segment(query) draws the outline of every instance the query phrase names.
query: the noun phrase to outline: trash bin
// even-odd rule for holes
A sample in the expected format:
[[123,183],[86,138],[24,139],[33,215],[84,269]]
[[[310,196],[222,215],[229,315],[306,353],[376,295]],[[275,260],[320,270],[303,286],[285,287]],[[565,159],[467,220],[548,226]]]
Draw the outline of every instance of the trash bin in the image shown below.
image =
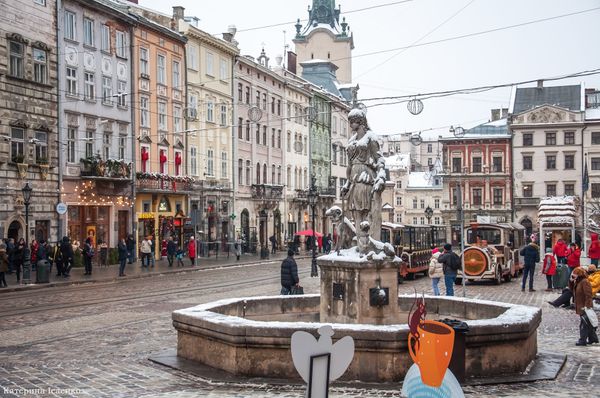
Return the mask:
[[469,330],[468,324],[460,320],[444,318],[439,321],[453,328],[455,332],[455,337],[453,351],[449,366],[450,369],[460,384],[465,383],[465,363],[466,341],[466,335]]
[[49,283],[50,271],[50,263],[46,260],[39,260],[37,263],[36,279],[36,283]]

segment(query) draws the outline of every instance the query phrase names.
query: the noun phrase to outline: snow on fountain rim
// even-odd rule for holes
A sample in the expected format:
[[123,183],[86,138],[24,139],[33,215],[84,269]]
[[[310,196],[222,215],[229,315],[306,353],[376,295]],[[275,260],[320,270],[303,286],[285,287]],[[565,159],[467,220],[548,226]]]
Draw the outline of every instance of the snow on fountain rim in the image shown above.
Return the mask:
[[[224,299],[174,311],[173,315],[187,316],[198,319],[200,318],[215,324],[237,327],[250,327],[280,329],[284,328],[293,329],[314,329],[326,324],[335,325],[335,329],[362,332],[378,331],[383,332],[402,332],[410,330],[407,324],[378,325],[360,324],[308,322],[258,321],[219,313],[211,310],[215,308],[245,301],[256,301],[274,299],[291,300],[300,297],[320,297],[320,294],[309,294],[301,296],[260,296]],[[425,303],[429,299],[448,300],[462,303],[489,305],[506,309],[506,311],[494,318],[477,319],[465,321],[470,326],[501,326],[508,327],[512,325],[527,323],[531,322],[542,309],[536,307],[485,300],[449,296],[437,296],[425,295]],[[403,298],[413,298],[415,295],[398,295]]]

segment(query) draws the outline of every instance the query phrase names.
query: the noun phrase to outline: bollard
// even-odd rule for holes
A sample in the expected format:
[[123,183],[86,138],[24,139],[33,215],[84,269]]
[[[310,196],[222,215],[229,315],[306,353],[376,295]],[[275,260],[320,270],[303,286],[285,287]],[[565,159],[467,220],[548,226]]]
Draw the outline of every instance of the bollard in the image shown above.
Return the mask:
[[466,335],[469,330],[468,324],[460,320],[444,318],[439,321],[453,328],[455,332],[455,337],[452,355],[449,366],[450,370],[461,385],[465,382],[465,371]]
[[50,275],[50,263],[46,260],[40,260],[37,262],[36,269],[36,282],[37,284],[42,283],[49,283]]

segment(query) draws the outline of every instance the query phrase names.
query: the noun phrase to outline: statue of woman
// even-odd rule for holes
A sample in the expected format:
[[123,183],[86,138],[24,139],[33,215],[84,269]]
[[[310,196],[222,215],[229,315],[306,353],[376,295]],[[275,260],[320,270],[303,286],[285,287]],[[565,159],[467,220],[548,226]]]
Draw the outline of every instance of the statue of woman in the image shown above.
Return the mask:
[[349,140],[346,150],[348,155],[347,180],[340,193],[346,202],[344,211],[350,211],[358,233],[359,227],[364,220],[368,222],[371,235],[376,240],[380,240],[381,218],[381,193],[385,187],[385,163],[381,154],[377,137],[369,128],[365,113],[359,109],[354,109],[349,113],[348,118],[353,134]]

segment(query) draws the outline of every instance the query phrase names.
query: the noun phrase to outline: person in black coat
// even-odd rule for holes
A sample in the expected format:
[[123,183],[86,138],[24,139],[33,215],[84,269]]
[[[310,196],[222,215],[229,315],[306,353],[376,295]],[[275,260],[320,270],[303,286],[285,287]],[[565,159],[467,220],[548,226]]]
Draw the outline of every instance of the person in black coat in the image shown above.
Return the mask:
[[281,294],[285,295],[290,294],[292,286],[298,286],[299,282],[298,272],[297,269],[297,265],[293,257],[295,252],[290,248],[288,251],[288,257],[284,259],[281,265],[281,286],[282,284]]
[[135,247],[136,243],[134,238],[133,235],[129,234],[126,241],[126,246],[128,253],[128,264],[132,264],[132,263],[135,259]]
[[120,277],[125,276],[124,272],[129,252],[127,248],[127,244],[125,238],[123,238],[119,241],[118,245],[118,249],[119,271],[119,275]]
[[522,287],[521,291],[524,292],[525,290],[525,285],[529,275],[529,291],[534,293],[535,289],[533,287],[533,280],[535,269],[536,263],[540,261],[539,247],[535,242],[531,242],[520,251],[520,255],[524,257],[524,267],[522,283]]
[[177,246],[172,236],[169,236],[166,249],[167,253],[168,266],[171,267],[173,266],[173,262],[177,252]]
[[61,252],[63,264],[63,274],[65,278],[70,277],[70,271],[73,265],[73,249],[70,240],[67,236],[64,236],[60,245]]

